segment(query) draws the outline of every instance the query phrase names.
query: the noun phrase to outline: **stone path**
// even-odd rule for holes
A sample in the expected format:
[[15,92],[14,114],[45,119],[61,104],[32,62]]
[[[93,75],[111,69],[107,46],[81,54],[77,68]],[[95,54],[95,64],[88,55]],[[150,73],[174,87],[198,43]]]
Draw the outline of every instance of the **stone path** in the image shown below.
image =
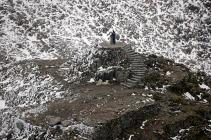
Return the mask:
[[126,45],[123,47],[122,48],[126,53],[128,57],[131,64],[130,68],[131,68],[132,73],[132,77],[131,77],[124,83],[121,84],[129,88],[138,86],[139,87],[145,86],[144,85],[142,80],[144,77],[146,69],[144,64],[143,57],[138,53],[133,50],[130,45]]

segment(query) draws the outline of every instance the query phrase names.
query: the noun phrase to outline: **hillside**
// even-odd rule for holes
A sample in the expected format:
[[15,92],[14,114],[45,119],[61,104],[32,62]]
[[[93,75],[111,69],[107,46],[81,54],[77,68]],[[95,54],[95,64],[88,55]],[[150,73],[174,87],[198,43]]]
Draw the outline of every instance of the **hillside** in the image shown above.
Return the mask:
[[[178,136],[177,139],[189,139],[186,133],[179,134],[180,129],[189,129],[194,136],[202,134],[203,138],[210,138],[210,113],[209,109],[210,105],[211,45],[211,2],[208,0],[176,0],[172,1],[152,0],[135,1],[130,0],[25,0],[0,0],[0,139],[26,139],[31,138],[35,135],[42,139],[44,135],[46,139],[53,139],[48,137],[48,131],[51,127],[46,123],[44,127],[35,122],[27,114],[33,114],[41,118],[48,110],[51,105],[60,107],[60,105],[67,104],[66,108],[71,109],[68,105],[77,102],[76,105],[82,103],[84,98],[91,102],[97,98],[102,98],[102,102],[106,102],[111,98],[93,94],[89,89],[100,93],[101,88],[95,88],[99,84],[107,84],[106,80],[97,81],[108,76],[110,85],[101,86],[105,91],[113,89],[111,92],[115,98],[119,97],[126,102],[119,107],[124,107],[139,101],[133,100],[134,94],[138,96],[137,99],[146,99],[155,101],[154,103],[162,108],[151,120],[164,117],[165,125],[158,126],[163,128],[163,139]],[[132,47],[132,50],[143,56],[143,62],[146,68],[145,78],[141,84],[141,87],[134,87],[134,89],[128,89],[120,83],[125,80],[125,76],[130,76],[131,71],[127,69],[131,65],[125,57],[125,52],[121,49],[117,51],[120,56],[115,55],[114,50],[104,54],[99,48],[103,47],[103,44],[108,41],[108,34],[114,29],[120,36],[120,41]],[[122,135],[117,137],[120,139],[132,137],[137,139],[146,137],[141,130],[139,135],[133,135],[140,132],[135,128],[140,126],[144,120],[139,120],[138,124],[130,127],[130,129],[121,129]],[[109,77],[110,75],[97,75],[100,77],[95,77],[99,71],[111,71],[116,73],[119,69],[122,76],[114,77]],[[176,109],[176,116],[184,116],[183,120],[178,117],[173,121],[172,127],[177,127],[173,130],[169,130],[170,122],[168,119],[172,114],[173,107],[173,117]],[[182,123],[188,120],[189,117],[194,117],[194,123],[189,123],[183,128]],[[119,96],[115,91],[119,88],[126,92],[123,96]],[[80,139],[81,133],[74,130],[72,135]],[[142,92],[154,97],[142,96]],[[131,99],[132,103],[124,99],[127,97]],[[196,126],[192,132],[191,125]],[[139,110],[143,112],[141,104]],[[154,134],[149,136],[158,138]],[[112,61],[111,56],[115,61],[115,65]],[[122,117],[117,115],[115,119]],[[151,122],[148,126],[151,130]],[[85,96],[88,92],[90,97]],[[178,128],[176,123],[181,124]],[[118,78],[112,81],[111,78]],[[82,90],[75,90],[76,87]],[[203,108],[202,112],[199,108]],[[122,73],[122,68],[125,73]]]

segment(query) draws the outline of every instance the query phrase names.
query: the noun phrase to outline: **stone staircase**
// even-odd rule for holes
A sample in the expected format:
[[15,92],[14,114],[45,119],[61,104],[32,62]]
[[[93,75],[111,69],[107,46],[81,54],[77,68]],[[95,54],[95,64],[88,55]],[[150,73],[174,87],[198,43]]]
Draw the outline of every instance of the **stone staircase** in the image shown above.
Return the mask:
[[142,58],[141,54],[135,52],[131,47],[132,46],[126,45],[123,47],[122,48],[126,53],[128,57],[131,64],[130,67],[132,73],[132,77],[128,78],[126,82],[122,83],[120,83],[124,86],[129,87],[127,88],[138,87],[143,87],[144,85],[142,79],[144,78],[146,69],[144,64],[143,57]]

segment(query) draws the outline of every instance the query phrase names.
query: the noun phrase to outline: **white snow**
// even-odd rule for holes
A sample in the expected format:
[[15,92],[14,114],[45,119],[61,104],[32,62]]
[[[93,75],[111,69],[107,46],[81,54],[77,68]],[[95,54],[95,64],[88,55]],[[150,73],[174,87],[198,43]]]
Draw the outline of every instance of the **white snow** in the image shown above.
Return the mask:
[[[129,0],[114,1],[110,0],[105,1],[101,0],[85,0],[81,1],[77,0],[67,1],[69,0],[47,0],[37,3],[33,1],[21,1],[19,5],[17,0],[13,0],[13,8],[7,0],[2,0],[0,3],[7,9],[14,9],[15,13],[10,14],[17,18],[17,13],[23,13],[25,18],[29,23],[25,25],[19,25],[9,17],[8,11],[1,13],[1,24],[0,31],[6,35],[0,36],[0,55],[3,59],[0,68],[0,86],[3,87],[4,100],[0,99],[0,109],[8,108],[29,106],[37,104],[43,104],[54,99],[61,98],[65,91],[61,91],[63,85],[50,76],[39,76],[39,67],[24,67],[24,69],[30,69],[25,71],[18,64],[25,61],[37,59],[41,60],[68,59],[79,62],[85,59],[90,63],[82,66],[87,67],[92,62],[91,57],[87,57],[87,53],[96,51],[96,45],[108,40],[108,33],[114,29],[120,35],[120,39],[124,39],[126,43],[133,44],[133,49],[140,53],[154,54],[175,60],[178,63],[184,64],[192,70],[195,71],[199,70],[211,75],[210,45],[211,41],[211,36],[207,30],[208,26],[204,24],[211,16],[210,11],[202,6],[205,5],[199,0],[190,1],[182,0],[175,0],[171,2],[171,6],[165,7],[170,3],[167,1],[160,0],[152,1],[157,4],[151,4],[146,0],[139,1]],[[8,120],[12,125],[14,121],[10,118],[5,117],[8,113],[0,113],[0,120],[4,121],[4,125],[5,133],[9,128]],[[195,5],[204,8],[197,14],[186,9],[190,2]],[[185,40],[185,35],[189,35],[192,31],[199,32],[203,35],[189,37]],[[77,75],[65,78],[66,81],[73,80],[80,76],[82,72],[78,71]],[[187,99],[194,100],[195,98],[189,93],[183,94]],[[204,89],[211,89],[203,83],[200,87]],[[149,98],[141,102],[145,103],[150,102],[154,99]],[[12,110],[10,116],[14,116],[18,114],[16,111]],[[40,33],[46,34],[46,38],[39,38]],[[160,89],[163,94],[167,88],[164,87]],[[105,71],[107,70],[100,66],[99,71]],[[7,69],[5,73],[2,72],[4,65]],[[190,49],[189,53],[184,52],[185,49]],[[182,23],[174,22],[181,19]],[[169,70],[165,75],[170,75]],[[175,140],[180,136],[174,136]],[[98,82],[101,84],[109,84],[107,83]],[[145,86],[145,90],[150,89]],[[21,17],[21,21],[25,19]],[[202,52],[202,56],[198,55]],[[72,64],[72,68],[76,67]],[[203,102],[207,102],[204,98]],[[94,80],[90,79],[91,83]],[[7,107],[4,103],[7,102]]]
[[185,129],[181,129],[180,128],[179,133],[183,133],[187,131],[190,131],[191,128],[193,128],[193,126],[188,127],[190,128]]
[[57,55],[58,56],[60,56],[54,53],[42,52],[41,54],[34,58],[36,59],[37,57],[37,59],[46,60],[51,60],[58,59]]
[[134,96],[137,94],[133,93],[130,95]]
[[[171,3],[171,7],[165,7],[169,4],[160,0],[156,1],[156,4],[148,4],[147,0],[139,1],[130,0],[116,1],[107,0],[105,5],[102,0],[96,1],[92,1],[84,0],[83,2],[74,0],[70,3],[66,0],[62,1],[60,0],[48,1],[37,3],[33,1],[25,1],[21,4],[17,4],[17,1],[14,1],[16,12],[24,12],[26,15],[26,19],[34,19],[27,24],[31,27],[36,23],[40,23],[36,29],[37,31],[30,33],[30,29],[23,30],[24,28],[15,24],[7,15],[3,13],[3,18],[5,21],[2,25],[2,32],[6,34],[1,39],[0,49],[5,51],[9,57],[16,59],[14,60],[39,59],[53,59],[67,56],[74,57],[73,54],[79,58],[88,52],[94,50],[94,46],[108,39],[109,38],[108,33],[114,29],[120,35],[120,39],[126,39],[129,43],[134,44],[134,48],[141,53],[147,53],[161,55],[168,58],[173,59],[177,62],[185,64],[193,70],[203,70],[210,74],[211,72],[210,58],[208,52],[209,47],[204,48],[201,46],[205,45],[209,46],[210,42],[210,34],[207,34],[207,27],[201,24],[208,20],[211,14],[206,8],[199,14],[196,14],[187,10],[188,2],[184,0],[176,0]],[[188,28],[191,31],[202,31],[206,40],[205,42],[201,41],[201,37],[198,38],[194,36],[186,40],[182,38],[184,34],[186,36]],[[38,38],[38,32],[45,32],[48,38]],[[200,0],[195,0],[195,5],[200,7],[204,4]],[[201,57],[197,55],[199,51],[203,51],[207,57]],[[189,54],[185,53],[184,51],[188,46],[192,49]],[[185,21],[182,23],[172,22],[178,19]],[[17,47],[17,43],[25,44],[23,46]],[[56,5],[54,10],[50,7],[54,5]],[[175,39],[175,36],[182,39]],[[111,25],[107,27],[107,22]],[[5,0],[2,4],[6,4]],[[77,7],[81,5],[81,9]],[[61,15],[65,15],[62,19]],[[56,18],[53,21],[52,17]],[[188,23],[187,25],[183,23]]]
[[142,129],[144,129],[145,126],[148,121],[149,120],[146,120],[142,122],[142,126],[139,127]]
[[151,94],[147,94],[148,97],[153,97],[153,95]]
[[184,97],[189,100],[195,100],[195,99],[189,92],[185,92],[187,93],[184,93]]
[[94,132],[94,128],[86,125],[82,123],[79,124],[71,125],[66,128],[68,129],[69,128],[73,128],[71,129],[76,130],[82,133],[83,134],[90,134]]
[[172,75],[171,74],[171,72],[167,71],[166,74],[168,76]]
[[7,105],[6,107],[5,102],[7,101],[3,100],[0,99],[0,110],[3,109],[7,108]]
[[199,84],[200,88],[208,90],[210,89],[210,87],[206,85],[204,83],[200,85]]
[[203,99],[202,103],[206,103],[205,104],[209,102],[205,99]]
[[94,83],[96,81],[94,80],[96,79],[92,78],[87,82],[90,83]]
[[101,72],[108,70],[106,69],[101,66],[101,67],[98,68],[98,71]]
[[[155,101],[151,98],[147,98],[141,101],[141,102],[145,103],[144,104],[153,102]],[[142,94],[142,96],[143,96],[143,95]]]
[[199,93],[201,94],[197,95],[199,98],[199,99],[203,99],[202,98],[203,93]]
[[146,85],[144,89],[147,90],[149,89]]
[[171,137],[172,140],[180,140],[181,136],[174,136],[176,137]]
[[205,127],[205,130],[211,132],[211,129],[209,129]]
[[128,140],[132,140],[132,137],[134,137],[134,135],[130,135]]

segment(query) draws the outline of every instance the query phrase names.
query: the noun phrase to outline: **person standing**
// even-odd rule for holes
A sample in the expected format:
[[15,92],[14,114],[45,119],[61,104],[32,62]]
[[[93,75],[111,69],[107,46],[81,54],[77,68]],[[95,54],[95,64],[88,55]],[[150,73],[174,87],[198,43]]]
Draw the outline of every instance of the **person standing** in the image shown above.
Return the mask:
[[114,30],[113,31],[110,36],[110,43],[114,45],[116,44],[116,34]]

